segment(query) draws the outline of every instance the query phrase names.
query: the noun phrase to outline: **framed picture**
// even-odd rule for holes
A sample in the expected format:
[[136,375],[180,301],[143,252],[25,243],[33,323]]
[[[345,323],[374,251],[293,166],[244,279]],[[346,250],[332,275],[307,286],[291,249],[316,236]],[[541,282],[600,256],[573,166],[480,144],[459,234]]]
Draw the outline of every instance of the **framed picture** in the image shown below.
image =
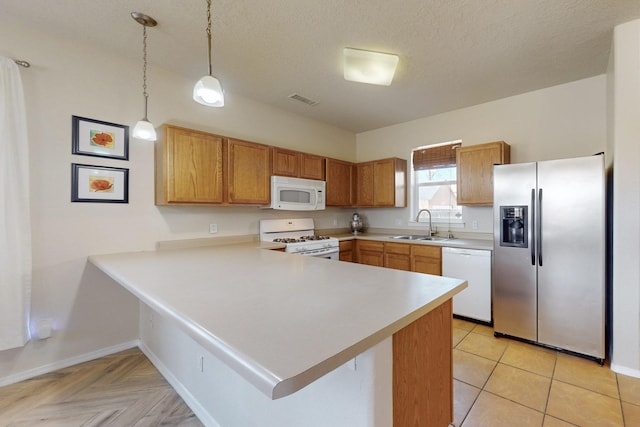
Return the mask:
[[72,116],[72,154],[112,158],[124,160],[128,160],[129,154],[129,127],[125,125],[120,125],[77,116]]
[[71,196],[71,202],[89,202],[112,203],[128,203],[128,181],[129,169],[87,165],[72,163],[71,168],[72,181]]

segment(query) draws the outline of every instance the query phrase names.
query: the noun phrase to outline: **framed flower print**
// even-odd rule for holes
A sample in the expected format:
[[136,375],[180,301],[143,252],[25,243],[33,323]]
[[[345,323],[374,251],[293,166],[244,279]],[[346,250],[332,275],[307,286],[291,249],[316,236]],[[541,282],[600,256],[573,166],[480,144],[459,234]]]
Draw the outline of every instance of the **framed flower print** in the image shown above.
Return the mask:
[[100,166],[87,165],[72,163],[71,168],[72,179],[71,198],[71,202],[90,202],[113,203],[128,203],[128,183],[129,169]]
[[72,154],[111,158],[115,159],[128,160],[129,154],[129,127],[125,125],[121,125],[88,118],[81,117],[73,115],[72,118]]

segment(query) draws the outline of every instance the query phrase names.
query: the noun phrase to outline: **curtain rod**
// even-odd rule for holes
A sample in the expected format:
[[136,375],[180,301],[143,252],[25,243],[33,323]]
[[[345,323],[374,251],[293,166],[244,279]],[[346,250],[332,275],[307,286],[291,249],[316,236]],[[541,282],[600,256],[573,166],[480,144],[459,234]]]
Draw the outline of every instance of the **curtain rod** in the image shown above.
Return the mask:
[[16,63],[16,64],[25,68],[29,68],[30,67],[30,63],[27,61],[15,59],[12,60]]

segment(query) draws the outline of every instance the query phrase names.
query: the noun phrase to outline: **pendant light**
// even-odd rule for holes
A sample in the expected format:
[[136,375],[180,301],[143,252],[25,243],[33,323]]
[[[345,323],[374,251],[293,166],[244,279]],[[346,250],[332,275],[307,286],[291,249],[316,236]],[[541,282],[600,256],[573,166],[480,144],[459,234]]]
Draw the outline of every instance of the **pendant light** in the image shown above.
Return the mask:
[[211,55],[211,0],[207,0],[207,28],[206,30],[208,42],[208,75],[203,76],[195,85],[193,92],[193,99],[197,102],[205,106],[220,107],[224,107],[224,96],[221,84],[212,74]]
[[157,25],[157,21],[149,16],[138,12],[132,12],[131,17],[143,26],[143,85],[144,107],[144,116],[141,120],[137,122],[133,130],[132,135],[135,138],[150,141],[156,141],[157,137],[153,124],[148,120],[147,115],[148,98],[146,78],[147,64],[147,36],[146,31],[147,27],[154,27]]

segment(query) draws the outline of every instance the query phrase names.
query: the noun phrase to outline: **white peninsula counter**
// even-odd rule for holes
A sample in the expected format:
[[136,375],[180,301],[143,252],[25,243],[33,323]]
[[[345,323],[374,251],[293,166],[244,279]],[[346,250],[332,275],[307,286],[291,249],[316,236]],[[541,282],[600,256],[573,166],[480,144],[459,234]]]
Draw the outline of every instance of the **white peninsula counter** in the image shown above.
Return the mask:
[[[205,357],[211,357],[212,363],[229,371],[206,379],[219,390],[218,404],[227,392],[237,407],[231,408],[225,403],[220,410],[227,412],[250,411],[257,406],[266,405],[266,413],[272,413],[284,401],[312,388],[313,383],[360,355],[393,338],[393,417],[400,416],[398,407],[417,400],[406,379],[422,381],[420,374],[412,369],[441,370],[435,363],[449,358],[448,372],[440,373],[434,387],[450,395],[446,399],[451,400],[451,362],[451,298],[467,286],[460,280],[282,253],[263,249],[256,242],[236,245],[91,256],[92,263],[140,299],[149,310],[141,315],[141,342],[153,350],[152,361],[161,365],[160,369],[193,408],[206,425],[253,425],[250,417],[229,418],[228,414],[218,417],[216,404],[208,405],[198,401],[200,395],[206,395],[206,384],[194,386],[205,390],[192,390],[183,380],[182,366],[172,369],[161,353],[205,375]],[[165,336],[184,335],[196,343],[195,349],[175,357],[173,352],[180,352],[182,344],[159,344],[159,330],[163,324],[169,324]],[[243,399],[256,399],[245,385],[237,386],[238,379],[248,383],[261,392],[274,406],[269,408],[269,403],[237,402]],[[345,420],[345,425],[385,425],[380,422]],[[376,393],[375,379],[371,379],[371,393]],[[428,354],[425,361],[415,351]],[[153,312],[161,318],[153,320]],[[292,419],[292,426],[301,421]],[[266,420],[260,425],[272,425]],[[283,425],[281,419],[273,425]]]

